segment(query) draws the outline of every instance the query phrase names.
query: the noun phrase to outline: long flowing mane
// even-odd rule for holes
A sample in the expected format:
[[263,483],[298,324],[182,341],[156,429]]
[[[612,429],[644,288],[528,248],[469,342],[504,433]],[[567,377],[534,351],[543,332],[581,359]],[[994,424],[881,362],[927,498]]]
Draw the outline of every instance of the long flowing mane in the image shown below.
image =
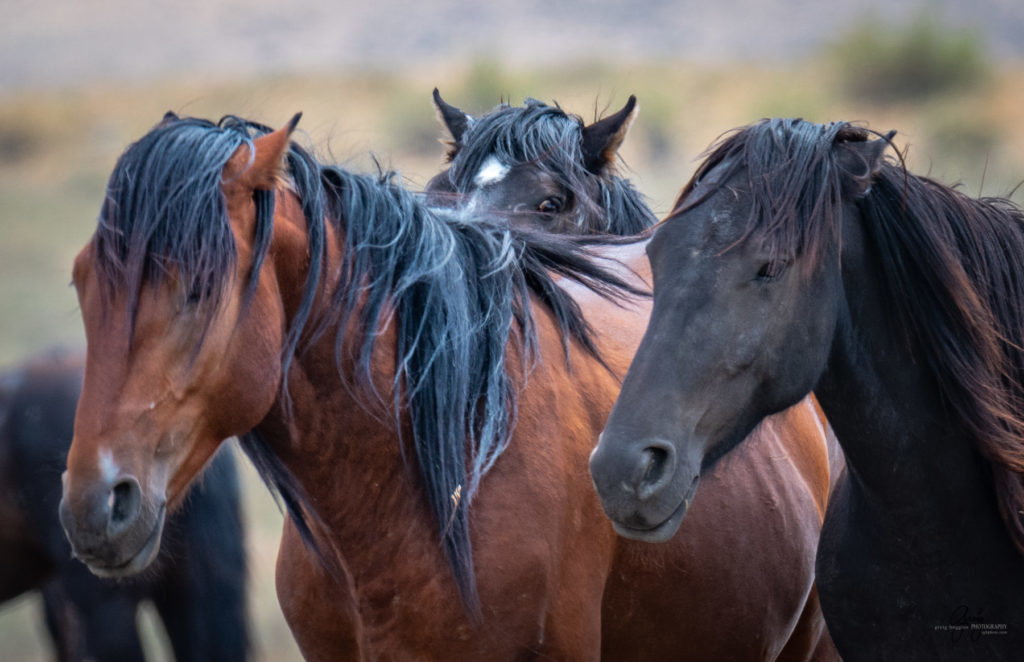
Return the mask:
[[[901,155],[898,162],[885,161],[857,206],[881,266],[891,300],[887,302],[913,351],[932,373],[945,400],[992,466],[1000,511],[1013,541],[1024,554],[1024,287],[1024,211],[1007,198],[972,198],[953,188],[906,171]],[[844,141],[867,141],[872,132],[843,123],[819,125],[797,120],[772,120],[753,125],[726,138],[712,151],[678,199],[676,209],[699,203],[698,196],[691,196],[702,177],[719,164],[729,171],[717,183],[721,184],[745,167],[753,203],[746,236],[760,237],[775,255],[805,255],[812,266],[824,255],[827,242],[839,240],[843,177],[834,146]]]
[[[554,281],[555,274],[577,280],[609,298],[639,292],[591,260],[587,250],[569,238],[510,228],[503,224],[430,209],[388,175],[360,176],[320,162],[294,143],[287,156],[290,185],[301,200],[309,232],[310,263],[300,308],[291,320],[282,355],[284,374],[296,353],[334,326],[338,370],[370,408],[381,404],[381,395],[372,389],[371,362],[381,326],[393,323],[397,337],[393,408],[396,431],[409,420],[422,485],[463,597],[471,611],[477,606],[466,510],[483,477],[508,444],[515,418],[516,386],[506,369],[509,346],[520,346],[524,372],[538,356],[530,299],[534,297],[550,309],[559,324],[567,352],[571,337],[597,357],[590,328],[577,305]],[[224,165],[237,148],[270,129],[240,118],[227,117],[215,124],[204,120],[169,118],[124,152],[112,175],[94,241],[98,273],[109,291],[125,287],[132,297],[128,313],[133,316],[142,286],[175,277],[208,324],[235,271],[237,253],[220,183]],[[255,429],[241,443],[270,487],[280,495],[307,542],[317,548],[306,517],[315,510],[299,484]],[[273,192],[257,192],[254,261],[245,290],[251,295],[271,241],[275,198]],[[344,258],[335,281],[324,283],[326,221],[337,227]],[[319,288],[332,292],[327,311],[313,311]],[[342,365],[355,358],[355,374],[347,374]],[[452,508],[452,495],[458,490],[464,498]],[[342,333],[353,328],[361,329],[356,339]],[[281,396],[288,410],[284,383]]]
[[615,174],[610,167],[598,175],[585,168],[582,148],[584,122],[579,116],[568,114],[557,106],[550,106],[533,99],[527,99],[523,107],[504,105],[472,121],[462,139],[462,147],[448,154],[452,165],[448,176],[457,194],[470,192],[475,177],[488,158],[493,156],[508,164],[531,163],[552,175],[566,189],[573,192],[577,202],[577,224],[594,232],[604,232],[615,235],[634,235],[653,225],[656,219],[641,195],[629,181]]

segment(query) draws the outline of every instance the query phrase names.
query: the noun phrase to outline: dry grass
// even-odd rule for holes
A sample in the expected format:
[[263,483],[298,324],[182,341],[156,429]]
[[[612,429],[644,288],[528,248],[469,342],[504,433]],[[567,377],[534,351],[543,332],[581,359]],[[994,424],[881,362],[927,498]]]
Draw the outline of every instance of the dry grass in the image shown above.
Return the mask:
[[[372,150],[385,166],[399,167],[412,187],[422,186],[439,168],[443,152],[429,94],[436,84],[449,102],[477,114],[496,104],[499,94],[517,104],[527,95],[552,101],[591,120],[596,111],[615,111],[631,93],[637,94],[642,109],[622,152],[629,175],[663,213],[692,171],[699,154],[724,131],[767,116],[801,116],[815,121],[860,120],[879,130],[898,129],[897,144],[910,145],[910,167],[948,182],[963,181],[968,191],[1001,195],[1024,179],[1024,126],[1019,120],[1024,101],[1024,66],[1003,66],[985,88],[971,96],[931,99],[926,107],[907,102],[884,107],[844,96],[842,85],[824,64],[809,64],[781,69],[651,66],[614,70],[599,66],[551,73],[508,71],[487,62],[472,69],[418,70],[403,76],[294,77],[238,82],[182,80],[129,89],[96,87],[66,93],[24,94],[0,102],[0,366],[54,342],[82,343],[75,298],[68,284],[71,259],[93,230],[105,179],[122,148],[160,119],[166,110],[214,118],[230,112],[278,126],[301,109],[303,140],[324,156],[365,171],[373,167]],[[273,596],[273,567],[281,521],[264,488],[247,468],[246,483],[253,584],[252,618],[260,660],[287,660],[298,656]],[[0,608],[0,659],[11,662],[45,658],[35,601],[30,599]],[[158,649],[159,629],[149,624],[149,647]]]

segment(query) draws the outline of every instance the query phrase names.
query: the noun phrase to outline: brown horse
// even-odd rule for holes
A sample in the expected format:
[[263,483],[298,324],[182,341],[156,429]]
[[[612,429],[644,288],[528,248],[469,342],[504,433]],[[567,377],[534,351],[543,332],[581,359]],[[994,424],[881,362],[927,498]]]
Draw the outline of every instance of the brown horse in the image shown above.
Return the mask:
[[[75,261],[74,274],[89,343],[85,378],[60,512],[76,554],[101,574],[124,575],[143,569],[159,545],[162,522],[223,439],[235,435],[289,509],[276,570],[281,606],[305,657],[327,659],[808,659],[826,638],[812,583],[814,551],[830,484],[821,421],[806,401],[766,422],[746,445],[712,467],[679,535],[666,545],[648,545],[617,538],[593,491],[586,464],[651,309],[640,276],[610,261],[591,258],[569,239],[428,209],[417,198],[390,183],[319,164],[288,139],[296,120],[278,132],[232,117],[219,124],[170,116],[124,153],[113,172],[97,232]],[[646,268],[642,245],[609,250],[643,275]]]

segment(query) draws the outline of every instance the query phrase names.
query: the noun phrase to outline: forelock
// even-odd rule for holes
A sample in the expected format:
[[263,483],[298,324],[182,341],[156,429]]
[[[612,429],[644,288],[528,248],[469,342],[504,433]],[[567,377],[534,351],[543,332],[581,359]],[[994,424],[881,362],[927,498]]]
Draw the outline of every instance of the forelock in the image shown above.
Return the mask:
[[452,163],[451,180],[458,192],[466,193],[472,190],[475,179],[487,161],[492,158],[509,167],[524,163],[532,163],[549,172],[568,185],[583,175],[582,140],[583,122],[579,117],[565,113],[562,109],[529,98],[522,107],[502,106],[476,120],[464,135],[462,147]]

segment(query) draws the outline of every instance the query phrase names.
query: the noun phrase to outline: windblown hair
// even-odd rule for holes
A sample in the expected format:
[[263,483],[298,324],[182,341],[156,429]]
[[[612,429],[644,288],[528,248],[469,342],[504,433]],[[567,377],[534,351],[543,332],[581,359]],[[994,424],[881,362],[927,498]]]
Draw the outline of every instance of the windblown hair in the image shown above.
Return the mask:
[[[739,242],[754,237],[761,241],[773,260],[791,261],[796,255],[805,256],[806,270],[817,265],[831,241],[837,238],[841,218],[842,188],[841,170],[833,153],[833,144],[849,140],[864,141],[869,133],[847,123],[813,124],[800,120],[772,119],[743,128],[728,135],[713,147],[679,195],[670,217],[701,203],[739,172],[745,170],[752,203],[746,232]],[[711,184],[703,187],[697,194],[698,184]],[[707,181],[713,171],[714,182]]]
[[[911,348],[936,379],[942,396],[991,466],[1000,510],[1014,544],[1024,554],[1024,264],[1024,211],[1007,198],[973,198],[933,180],[906,172],[901,155],[898,162],[883,161],[867,192],[856,203],[881,266],[891,309]],[[777,255],[806,257],[812,269],[839,235],[843,214],[841,194],[848,176],[837,161],[835,146],[848,141],[866,141],[872,133],[845,123],[818,125],[796,120],[775,119],[747,127],[725,139],[710,154],[681,195],[676,208],[700,203],[693,191],[710,170],[720,164],[729,172],[715,181],[721,186],[744,167],[754,204],[746,235],[760,237]]]
[[[215,309],[219,303],[224,290],[235,270],[237,258],[231,226],[223,222],[228,210],[220,186],[224,162],[243,144],[252,145],[252,138],[264,129],[235,117],[224,118],[219,127],[206,120],[192,119],[181,120],[169,114],[162,123],[123,153],[110,177],[93,242],[96,252],[96,264],[107,294],[128,283],[128,311],[134,320],[140,290],[144,282],[157,286],[166,278],[176,278],[193,303]],[[260,245],[260,260],[267,250],[272,212],[272,193],[262,192],[256,196],[263,228],[268,231]]]
[[[333,328],[338,370],[369,408],[380,404],[382,396],[374,390],[371,360],[382,326],[393,323],[397,338],[393,409],[396,431],[409,421],[423,488],[462,596],[471,612],[478,609],[466,512],[483,476],[507,446],[515,416],[516,386],[505,369],[509,346],[519,343],[524,371],[538,358],[530,296],[549,306],[559,324],[567,350],[571,338],[596,357],[591,330],[574,300],[556,285],[553,274],[574,279],[611,298],[638,291],[591,260],[591,254],[570,238],[507,227],[500,223],[430,209],[388,175],[363,176],[318,163],[309,153],[292,143],[288,155],[289,184],[301,200],[309,232],[310,262],[301,305],[290,323],[282,357],[284,374],[295,354]],[[114,170],[95,239],[98,269],[108,288],[126,287],[137,294],[145,283],[158,283],[173,274],[210,318],[233,275],[237,254],[221,188],[221,173],[232,153],[268,127],[229,116],[216,125],[204,120],[181,119],[163,123],[126,151]],[[300,486],[255,429],[243,438],[243,446],[272,489],[279,493],[307,543],[317,547],[306,517],[316,512]],[[254,250],[257,262],[246,278],[251,292],[269,245],[274,218],[274,193],[258,192]],[[338,227],[343,261],[335,281],[325,282],[325,223]],[[313,310],[321,287],[332,293],[328,311]],[[458,489],[464,498],[453,510],[451,496]],[[355,358],[354,374],[341,368]]]
[[573,194],[576,201],[576,224],[585,232],[628,236],[639,233],[653,225],[657,220],[641,195],[628,180],[616,175],[610,166],[595,174],[585,167],[582,144],[584,121],[578,116],[568,114],[557,106],[550,106],[533,99],[528,99],[522,107],[502,105],[489,113],[470,122],[458,148],[449,152],[450,168],[447,175],[456,194],[467,194],[473,189],[475,177],[489,157],[493,156],[510,165],[529,163],[548,173]]

